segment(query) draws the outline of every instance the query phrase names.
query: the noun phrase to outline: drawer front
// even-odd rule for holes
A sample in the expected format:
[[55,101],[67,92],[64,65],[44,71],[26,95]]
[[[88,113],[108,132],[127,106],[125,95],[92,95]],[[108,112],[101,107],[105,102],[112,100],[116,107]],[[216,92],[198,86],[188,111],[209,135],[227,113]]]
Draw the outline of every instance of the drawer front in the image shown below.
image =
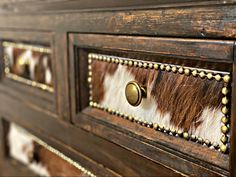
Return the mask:
[[228,106],[229,101],[228,92],[229,94],[230,77],[228,72],[223,72],[168,64],[164,63],[148,62],[132,59],[100,54],[90,53],[88,56],[88,79],[90,91],[90,106],[97,108],[139,124],[173,136],[181,137],[207,146],[213,149],[219,150],[224,153],[227,153],[229,134],[228,136],[229,128],[228,124],[229,114]]
[[57,91],[55,90],[56,86],[56,66],[55,64],[53,34],[45,32],[28,32],[16,31],[12,32],[0,31],[1,36],[0,40],[1,52],[1,65],[2,69],[0,75],[1,78],[0,89],[2,93],[6,93],[6,95],[12,95],[16,100],[20,100],[25,103],[29,106],[37,107],[41,109],[44,109],[50,112],[55,113],[57,112],[56,98]]
[[36,174],[40,176],[85,176],[96,177],[93,173],[81,166],[81,165],[65,155],[61,152],[46,143],[33,135],[21,127],[11,122],[10,124],[7,136],[7,140],[9,148],[9,156],[17,161],[22,163]]
[[[228,175],[229,165],[230,140],[231,90],[231,77],[233,57],[233,43],[229,41],[146,37],[142,37],[89,34],[69,34],[70,44],[70,68],[72,121],[78,126],[130,150],[171,168],[186,174],[192,174],[193,168],[197,176],[208,173],[213,175],[218,173]],[[211,169],[210,173],[207,169]]]
[[9,78],[19,82],[51,92],[53,92],[52,81],[52,68],[51,53],[51,49],[48,47],[37,45],[30,45],[26,43],[19,43],[3,41],[3,45],[4,55],[5,70],[5,75]]

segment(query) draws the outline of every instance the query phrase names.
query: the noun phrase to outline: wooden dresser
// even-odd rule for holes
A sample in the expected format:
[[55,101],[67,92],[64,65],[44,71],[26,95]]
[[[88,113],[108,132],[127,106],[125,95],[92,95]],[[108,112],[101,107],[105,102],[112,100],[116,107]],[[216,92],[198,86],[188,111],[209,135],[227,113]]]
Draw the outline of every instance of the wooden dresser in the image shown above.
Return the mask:
[[9,0],[1,0],[0,5],[0,170],[0,176],[125,176],[129,177],[140,176],[236,176],[236,59],[235,55],[236,25],[236,1],[232,0],[118,0]]

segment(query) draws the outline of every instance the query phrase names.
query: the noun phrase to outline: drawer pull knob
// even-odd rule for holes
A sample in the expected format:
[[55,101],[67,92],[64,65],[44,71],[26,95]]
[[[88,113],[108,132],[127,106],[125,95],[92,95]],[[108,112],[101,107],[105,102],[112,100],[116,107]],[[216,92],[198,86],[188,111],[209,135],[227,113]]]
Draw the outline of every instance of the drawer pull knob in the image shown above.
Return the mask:
[[129,82],[126,86],[125,90],[125,94],[126,98],[130,105],[134,106],[138,106],[141,102],[143,98],[146,98],[146,89],[138,84],[136,81],[133,81]]

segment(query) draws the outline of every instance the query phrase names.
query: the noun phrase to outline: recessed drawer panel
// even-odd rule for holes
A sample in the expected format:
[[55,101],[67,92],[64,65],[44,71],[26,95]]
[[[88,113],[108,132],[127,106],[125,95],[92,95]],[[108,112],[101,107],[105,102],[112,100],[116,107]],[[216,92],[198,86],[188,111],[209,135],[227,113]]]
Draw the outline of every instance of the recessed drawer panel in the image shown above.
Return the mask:
[[50,33],[42,32],[28,32],[16,31],[12,32],[0,31],[1,36],[0,41],[1,58],[0,62],[2,70],[0,70],[0,77],[1,81],[0,86],[1,93],[6,93],[7,96],[11,95],[16,100],[20,100],[24,104],[28,106],[33,107],[39,109],[43,109],[53,113],[57,113],[56,100],[56,78],[54,50],[54,45],[53,40],[54,36]]
[[52,80],[52,70],[51,53],[51,49],[48,47],[37,45],[30,45],[26,43],[19,43],[3,41],[3,45],[4,53],[5,73],[7,77],[16,81],[45,90],[53,93]]
[[174,136],[182,137],[221,151],[222,152],[227,152],[228,142],[228,132],[229,128],[228,123],[229,119],[228,110],[229,96],[228,98],[230,77],[228,72],[223,72],[168,64],[151,62],[140,61],[133,59],[91,53],[88,57],[88,75],[88,79],[90,91],[90,106],[94,107],[127,119],[135,123],[152,128],[167,134]]
[[30,133],[21,127],[13,123],[9,123],[9,130],[7,136],[7,140],[9,147],[9,156],[14,159],[23,164],[32,171],[36,174],[40,176],[81,176],[96,177],[93,173],[81,166],[81,165],[48,144]]

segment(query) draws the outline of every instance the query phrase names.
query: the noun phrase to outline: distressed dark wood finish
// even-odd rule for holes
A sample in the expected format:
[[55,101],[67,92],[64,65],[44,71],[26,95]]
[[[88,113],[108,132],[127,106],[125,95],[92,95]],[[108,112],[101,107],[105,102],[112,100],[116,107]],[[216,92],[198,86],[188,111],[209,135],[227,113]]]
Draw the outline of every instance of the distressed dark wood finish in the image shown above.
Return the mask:
[[233,71],[232,75],[234,82],[232,84],[232,91],[231,95],[232,99],[231,108],[231,127],[232,127],[230,132],[231,138],[231,148],[232,148],[230,152],[230,173],[232,176],[236,176],[236,127],[235,129],[236,125],[236,85],[235,81],[236,77],[236,45],[234,45],[234,56]]
[[[174,170],[156,163],[150,160],[128,150],[103,139],[79,128],[71,125],[60,120],[55,121],[55,119],[45,112],[39,112],[30,108],[28,109],[24,109],[24,105],[20,104],[16,101],[12,99],[8,99],[8,96],[1,95],[1,99],[7,104],[0,107],[0,112],[4,114],[1,115],[8,121],[12,121],[27,129],[32,132],[38,132],[39,137],[44,140],[43,136],[48,137],[48,141],[53,140],[53,139],[67,145],[68,147],[80,152],[98,163],[102,164],[106,168],[108,168],[115,172],[121,175],[140,176],[152,176],[158,174],[161,176],[177,176],[181,175]],[[15,108],[15,111],[2,111],[5,110],[10,110],[9,103]],[[55,143],[51,144],[57,149],[61,150]],[[93,147],[93,152],[89,147]],[[33,116],[36,119],[32,119]],[[115,162],[117,163],[110,163]]]
[[[48,111],[56,113],[57,112],[56,101],[57,90],[55,89],[54,88],[54,93],[49,93],[41,90],[12,80],[4,77],[3,69],[1,75],[2,79],[2,84],[0,84],[0,90],[5,93],[8,94],[14,95],[16,99],[20,100],[28,104],[26,105],[39,107],[39,109],[44,109]],[[17,42],[26,42],[34,44],[39,44],[50,46],[48,45],[53,46],[54,44],[53,39],[53,35],[49,33],[35,32],[25,32],[21,31],[17,32],[9,31],[0,31],[1,41],[7,40],[11,40]],[[52,66],[56,65],[55,64],[54,55],[53,49],[52,51]],[[53,68],[53,75],[56,76],[56,71],[54,67]],[[54,76],[53,78],[53,82],[56,83],[56,80]],[[2,53],[1,54],[1,58],[3,58]]]
[[[176,139],[170,136],[161,135],[153,130],[147,129],[113,116],[94,110],[87,109],[83,112],[91,116],[87,118],[78,113],[88,106],[88,95],[87,72],[87,56],[90,51],[98,50],[99,52],[114,55],[118,53],[121,55],[129,56],[131,52],[135,53],[134,56],[142,57],[141,53],[144,52],[156,56],[151,58],[145,58],[153,61],[164,58],[165,62],[180,60],[184,60],[183,65],[194,64],[192,59],[198,60],[205,63],[211,60],[215,60],[214,65],[209,65],[205,68],[212,69],[217,69],[225,71],[232,71],[231,67],[233,52],[233,42],[229,41],[227,42],[212,40],[214,41],[196,40],[193,39],[189,40],[160,39],[144,37],[110,36],[104,35],[70,34],[70,55],[71,59],[70,63],[71,95],[72,117],[75,124],[83,128],[107,139],[124,147],[134,151],[148,158],[155,160],[160,163],[171,166],[170,160],[175,155],[182,158],[176,158],[172,167],[184,173],[191,174],[191,170],[200,175],[205,173],[203,166],[222,174],[228,175],[229,165],[229,156],[206,148],[190,142],[186,142],[180,139]],[[132,142],[126,137],[122,137],[121,134],[117,135],[118,130],[135,137],[139,140]],[[210,53],[207,47],[204,48],[205,52],[200,52],[196,46],[203,44],[210,47],[214,46],[214,50]],[[228,59],[218,59],[220,48],[223,49]],[[190,54],[183,51],[180,47],[186,47],[193,52]],[[155,149],[160,147],[168,152],[161,152]],[[162,42],[170,47],[160,48]],[[165,56],[169,56],[169,60],[165,60]],[[155,151],[157,152],[148,154],[149,151]],[[95,121],[92,117],[100,121],[93,123]],[[138,144],[138,147],[143,146],[143,148],[136,148]],[[202,57],[202,54],[209,56]],[[209,172],[212,176],[215,173]],[[190,159],[186,163],[185,159]],[[190,161],[195,163],[190,165]],[[222,65],[226,64],[227,68]],[[229,49],[225,51],[225,47]],[[142,144],[144,140],[145,145]],[[147,150],[149,146],[151,149]]]
[[[33,0],[29,0],[25,1],[25,0],[12,1],[2,0],[0,3],[0,8],[2,13],[10,13],[8,12],[17,13],[23,13],[26,11],[29,13],[47,12],[62,11],[62,12],[71,10],[88,11],[116,10],[125,9],[143,9],[141,8],[150,9],[164,7],[188,6],[195,5],[195,6],[199,5],[220,4],[233,4],[233,1],[227,0],[228,1],[206,0],[164,0],[166,1],[158,0],[149,0],[145,1],[139,0],[132,0],[128,1],[124,0],[117,1],[105,0],[99,1],[99,4],[94,3],[94,0],[82,0],[78,1],[62,0],[55,1],[47,0],[41,1]],[[46,2],[46,7],[45,5]]]
[[235,38],[235,12],[236,6],[229,4],[220,6],[212,4],[205,6],[196,6],[172,8],[144,10],[118,11],[111,11],[74,13],[49,14],[36,14],[32,15],[22,14],[19,16],[9,15],[11,16],[1,15],[0,18],[0,28],[10,29],[18,29],[52,31],[52,30],[59,31],[74,31],[88,33],[103,33],[143,35],[168,36],[196,37],[203,38],[218,38],[222,37],[227,38]]
[[[236,32],[236,2],[231,0],[222,1],[218,0],[169,0],[165,1],[157,0],[135,0],[128,1],[104,0],[100,1],[88,0],[75,1],[67,0],[47,0],[43,1],[29,0],[1,0],[0,5],[0,36],[12,38],[22,40],[47,43],[51,38],[55,60],[55,66],[56,92],[55,97],[28,89],[19,85],[19,90],[25,91],[24,95],[14,91],[17,85],[8,80],[0,83],[0,116],[17,123],[60,150],[84,164],[88,168],[98,172],[103,176],[114,176],[120,175],[141,176],[154,175],[167,176],[177,176],[181,175],[176,170],[189,175],[222,176],[236,176],[235,165],[235,104],[235,58],[233,48]],[[155,61],[233,72],[234,79],[232,97],[231,144],[230,162],[229,157],[216,153],[212,154],[204,148],[194,148],[196,145],[188,142],[181,152],[167,143],[174,143],[171,138],[161,139],[165,142],[154,142],[151,136],[153,132],[147,131],[145,127],[138,128],[130,123],[124,124],[123,120],[118,120],[113,124],[109,123],[111,116],[88,109],[82,113],[78,113],[88,106],[88,89],[86,77],[87,71],[85,60],[78,63],[72,62],[70,57],[78,58],[85,58],[90,51],[98,51],[107,54],[115,53],[119,56],[131,57]],[[15,176],[21,176],[33,175],[18,164],[5,158],[4,148],[0,145],[0,173]],[[86,33],[87,41],[76,38],[78,33]],[[81,42],[90,44],[79,49],[75,45],[79,46]],[[191,146],[195,157],[187,155]],[[72,69],[79,67],[79,73]],[[208,154],[207,157],[202,156],[204,152]],[[75,43],[68,43],[72,38]],[[120,40],[112,40],[113,36]],[[136,44],[139,37],[140,45]],[[159,45],[160,40],[165,46]],[[110,45],[106,44],[110,39]],[[75,118],[71,123],[71,117]],[[68,33],[77,33],[72,35]]]
[[120,36],[108,35],[86,34],[70,34],[70,40],[76,45],[81,48],[86,48],[110,50],[120,50],[150,53],[158,54],[159,55],[176,56],[188,58],[205,61],[216,60],[220,62],[232,62],[233,58],[233,46],[234,42],[225,40],[211,40],[191,39],[169,38],[147,37],[142,37],[138,36],[136,37],[130,36],[126,36],[118,35]]

